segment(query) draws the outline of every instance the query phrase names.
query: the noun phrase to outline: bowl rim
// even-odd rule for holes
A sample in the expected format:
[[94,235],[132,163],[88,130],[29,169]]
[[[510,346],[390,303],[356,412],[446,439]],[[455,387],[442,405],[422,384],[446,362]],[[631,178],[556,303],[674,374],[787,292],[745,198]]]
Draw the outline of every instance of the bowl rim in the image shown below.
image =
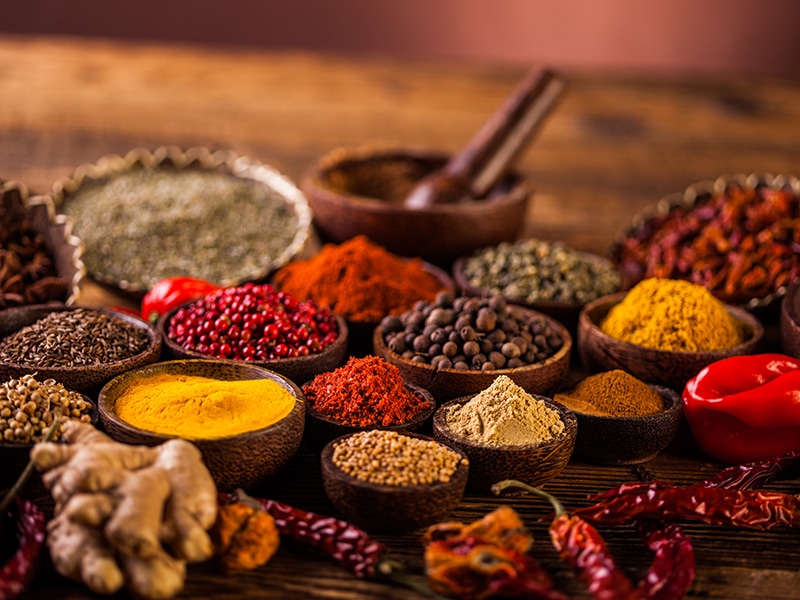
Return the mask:
[[[329,469],[332,476],[349,485],[376,492],[387,492],[398,495],[402,494],[415,495],[421,492],[430,493],[459,487],[466,484],[469,471],[469,458],[466,453],[430,436],[413,432],[401,431],[395,432],[401,435],[434,442],[440,446],[455,453],[461,457],[457,467],[450,480],[446,482],[438,482],[431,484],[421,484],[402,486],[392,486],[362,480],[344,472],[335,465],[332,460],[333,449],[338,442],[363,432],[364,431],[353,431],[333,439],[324,446],[320,454],[320,463],[323,469]],[[376,429],[369,429],[365,431],[371,431]]]
[[[613,256],[629,236],[655,217],[662,216],[679,207],[692,208],[698,200],[707,196],[724,193],[730,185],[739,185],[750,190],[763,185],[772,188],[789,188],[796,196],[800,197],[800,178],[790,174],[774,174],[763,172],[754,172],[749,174],[743,173],[723,174],[713,180],[707,179],[698,181],[689,185],[681,192],[674,192],[663,197],[654,203],[647,206],[634,215],[629,223],[617,231],[606,249],[605,254],[613,260]],[[748,310],[762,309],[770,306],[785,294],[788,286],[782,286],[763,297],[751,298],[747,301],[737,304]]]
[[457,434],[450,429],[444,416],[447,407],[457,404],[464,404],[476,396],[476,394],[453,399],[439,406],[434,414],[433,421],[434,432],[441,435],[448,440],[452,440],[463,447],[480,452],[499,452],[521,454],[533,451],[538,452],[560,448],[567,445],[576,438],[578,426],[577,417],[571,409],[549,397],[538,394],[529,394],[536,399],[544,402],[547,407],[558,412],[561,420],[564,424],[564,429],[560,435],[550,440],[537,444],[487,444],[475,441]]
[[781,303],[781,310],[789,320],[794,329],[800,330],[800,312],[798,309],[796,301],[800,295],[800,280],[788,286]]
[[479,371],[474,369],[462,370],[451,368],[438,368],[428,363],[414,361],[403,357],[399,354],[390,350],[385,343],[383,336],[383,330],[380,324],[376,325],[373,335],[373,345],[377,354],[391,356],[392,360],[416,369],[429,370],[459,377],[473,376],[482,373],[487,373],[496,377],[502,375],[511,375],[522,372],[531,372],[536,369],[541,369],[564,360],[569,360],[573,344],[572,336],[564,324],[543,312],[521,305],[509,302],[509,308],[544,317],[550,326],[554,327],[562,337],[562,346],[552,355],[541,361],[524,365],[520,367],[496,369],[491,371]]
[[[220,173],[232,177],[256,182],[265,186],[277,195],[290,207],[297,221],[295,236],[286,248],[267,265],[247,275],[235,285],[265,278],[269,273],[282,266],[301,253],[312,240],[312,212],[306,197],[297,185],[277,169],[248,156],[240,155],[230,149],[216,150],[203,146],[193,146],[183,149],[174,145],[164,145],[151,150],[141,147],[133,148],[124,155],[108,154],[91,163],[85,163],[77,167],[70,176],[59,178],[52,186],[47,195],[55,208],[61,214],[70,195],[76,192],[88,181],[97,181],[136,169],[155,171],[167,166],[181,171],[189,169]],[[100,272],[92,272],[86,267],[88,273],[96,281],[132,294],[143,294],[150,288],[143,282],[120,280]]]
[[669,405],[658,412],[641,415],[617,415],[589,413],[572,408],[570,408],[580,422],[582,420],[593,421],[599,424],[615,422],[636,424],[662,421],[680,417],[683,411],[683,402],[681,397],[678,392],[668,387],[656,384],[645,384],[652,389],[658,392],[663,401],[668,401]]
[[623,291],[617,293],[601,297],[585,305],[579,316],[579,330],[582,326],[591,329],[592,334],[607,342],[642,353],[652,356],[664,358],[673,355],[680,355],[696,357],[700,359],[709,359],[728,353],[740,353],[750,345],[759,343],[765,332],[764,326],[759,319],[745,308],[730,304],[723,303],[728,313],[739,322],[751,329],[751,335],[733,347],[718,350],[704,351],[667,350],[643,346],[615,338],[605,333],[589,314],[594,310],[608,305],[608,310],[604,310],[604,316],[614,306],[622,300],[628,292]]
[[[336,147],[316,159],[306,170],[301,178],[300,188],[308,195],[312,202],[324,197],[326,204],[355,205],[379,214],[407,214],[416,213],[420,215],[431,214],[450,214],[455,212],[484,210],[487,205],[494,207],[524,203],[530,198],[532,191],[527,181],[519,175],[514,174],[513,184],[507,192],[501,195],[491,197],[490,201],[480,201],[469,203],[435,204],[422,210],[409,211],[400,204],[355,194],[345,194],[338,192],[323,184],[323,175],[329,173],[342,164],[407,157],[416,160],[445,162],[450,155],[446,152],[416,145],[401,146],[379,145],[362,145],[353,147]],[[313,197],[307,190],[313,190]]]
[[97,312],[118,318],[147,332],[149,340],[145,349],[136,354],[111,363],[87,365],[40,367],[26,363],[4,361],[0,359],[0,364],[9,367],[36,370],[50,374],[82,372],[107,368],[111,366],[124,369],[129,363],[137,363],[144,355],[155,354],[160,355],[162,344],[162,337],[159,332],[145,321],[137,316],[103,307],[91,307],[79,305],[53,304],[36,304],[13,307],[1,311],[8,314],[12,311],[23,312],[33,310],[43,310],[43,317],[52,312],[66,312],[80,309]]
[[[306,407],[305,399],[301,389],[291,380],[276,372],[266,368],[241,361],[227,361],[211,359],[177,359],[154,363],[121,373],[106,383],[98,393],[97,408],[100,420],[107,419],[119,426],[145,438],[165,440],[176,438],[186,439],[203,446],[212,443],[224,443],[263,435],[280,426],[285,426],[288,420],[299,418],[302,423],[302,417]],[[295,402],[290,412],[278,421],[261,428],[236,434],[211,438],[190,438],[174,434],[168,434],[150,431],[131,424],[119,417],[113,409],[107,397],[108,391],[121,384],[120,382],[148,372],[161,371],[187,364],[201,366],[201,364],[210,366],[215,365],[224,368],[243,368],[261,373],[266,376],[255,379],[270,379],[278,383],[294,396]]]

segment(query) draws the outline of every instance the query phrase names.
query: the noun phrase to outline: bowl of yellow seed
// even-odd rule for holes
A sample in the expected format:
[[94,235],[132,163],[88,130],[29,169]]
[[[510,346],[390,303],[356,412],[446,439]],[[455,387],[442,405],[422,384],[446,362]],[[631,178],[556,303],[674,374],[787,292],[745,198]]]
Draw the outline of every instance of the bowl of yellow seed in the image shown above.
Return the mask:
[[338,438],[327,444],[321,454],[321,467],[324,487],[327,495],[336,508],[345,518],[369,531],[380,532],[410,531],[420,529],[445,519],[460,502],[465,491],[469,468],[469,462],[465,454],[428,437],[419,434],[376,429],[349,434]]

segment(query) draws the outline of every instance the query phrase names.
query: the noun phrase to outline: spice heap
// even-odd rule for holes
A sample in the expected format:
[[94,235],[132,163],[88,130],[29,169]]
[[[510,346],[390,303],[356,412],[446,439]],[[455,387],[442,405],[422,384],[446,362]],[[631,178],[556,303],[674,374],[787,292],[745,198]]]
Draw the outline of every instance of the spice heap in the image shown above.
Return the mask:
[[338,339],[339,331],[335,315],[327,307],[320,307],[313,301],[300,302],[291,294],[276,291],[272,286],[247,283],[242,286],[221,289],[177,310],[167,324],[167,336],[184,348],[216,358],[250,361],[265,361],[296,357],[319,353]]
[[509,305],[501,295],[484,298],[455,297],[451,292],[440,292],[433,303],[417,302],[413,309],[398,316],[388,316],[381,321],[381,332],[388,349],[412,361],[428,363],[435,367],[485,371],[507,368],[515,368],[545,360],[560,350],[565,340],[544,315]]
[[[0,384],[0,439],[5,442],[16,443],[35,443],[43,440],[56,415],[63,421],[71,418],[86,422],[91,422],[92,403],[80,393],[68,390],[61,384],[52,379],[41,381],[37,380],[34,375],[27,374],[17,379],[12,379]],[[62,428],[58,427],[51,439],[56,440],[60,438]]]
[[132,425],[148,431],[191,439],[211,439],[230,436],[267,427],[279,421],[290,413],[296,404],[296,398],[283,386],[271,379],[223,381],[205,377],[161,373],[136,381],[117,398],[114,405],[114,411],[121,419]]
[[663,409],[663,402],[659,393],[637,378],[622,370],[616,369],[587,377],[567,391],[555,395],[555,400],[574,410],[591,414],[617,416],[639,416],[658,413]]
[[443,445],[433,440],[422,439],[384,430],[371,430],[354,434],[335,444],[332,456],[332,463],[345,473],[365,482],[394,486],[431,485],[448,482],[461,464],[467,464],[467,459]]
[[599,297],[614,293],[620,289],[621,279],[613,265],[604,258],[577,251],[560,242],[549,242],[536,239],[528,239],[515,242],[504,242],[496,246],[485,247],[462,261],[462,273],[469,284],[492,294],[499,294],[513,300],[529,303],[545,302],[586,303]]
[[723,303],[717,299],[703,286],[686,281],[654,278],[650,278],[639,283],[629,291],[621,302],[612,308],[600,325],[602,331],[612,337],[647,348],[670,351],[695,352],[712,351],[730,348],[742,342],[742,334],[736,321],[727,311]]
[[297,219],[288,204],[272,190],[252,182],[217,173],[193,170],[135,169],[84,185],[64,203],[63,210],[73,218],[76,232],[85,243],[84,261],[89,271],[114,281],[127,281],[147,290],[164,277],[189,275],[224,285],[233,285],[264,273],[290,246],[298,231]]
[[374,426],[393,426],[407,423],[430,407],[430,403],[422,396],[407,388],[397,367],[377,356],[351,357],[346,364],[330,372],[322,373],[302,387],[308,405],[319,413],[342,424],[361,427]]
[[0,343],[0,361],[45,368],[65,368],[108,364],[138,355],[145,350],[150,342],[146,328],[137,326],[113,315],[100,311],[84,308],[77,308],[73,310],[54,311],[4,338]]
[[386,315],[401,312],[408,309],[418,300],[431,300],[444,287],[436,277],[426,270],[423,261],[418,258],[407,259],[396,256],[362,235],[338,245],[326,244],[318,254],[306,260],[296,260],[278,270],[274,277],[276,286],[300,298],[312,298],[319,303],[330,307],[333,311],[351,321],[363,323],[375,323]]
[[800,199],[788,188],[777,189],[766,185],[753,188],[732,184],[722,192],[702,196],[690,207],[682,205],[654,217],[632,232],[616,247],[612,258],[626,279],[635,282],[652,277],[688,280],[706,287],[717,297],[728,303],[742,303],[754,298],[761,298],[800,278],[800,255],[797,251],[797,240],[800,235]]
[[446,425],[455,434],[473,441],[491,446],[540,444],[553,440],[564,431],[565,426],[558,412],[548,407],[545,402],[531,395],[504,374],[495,379],[491,386],[464,403],[451,405],[446,408],[444,413]]
[[57,276],[52,253],[46,246],[43,235],[35,230],[29,211],[24,208],[16,190],[10,190],[4,194],[0,193],[0,309],[27,304],[43,303],[53,300],[63,301],[67,298],[68,282],[62,277]]

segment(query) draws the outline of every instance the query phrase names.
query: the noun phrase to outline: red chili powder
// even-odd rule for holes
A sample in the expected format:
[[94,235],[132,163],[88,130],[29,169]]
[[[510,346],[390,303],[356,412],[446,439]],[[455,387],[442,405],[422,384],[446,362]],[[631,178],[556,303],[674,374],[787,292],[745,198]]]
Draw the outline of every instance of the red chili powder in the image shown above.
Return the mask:
[[417,394],[405,387],[402,377],[397,367],[377,356],[360,357],[351,357],[346,364],[330,372],[319,374],[311,382],[304,385],[303,389],[308,405],[323,415],[346,425],[365,427],[372,426],[390,426],[406,423],[430,406],[423,396]]

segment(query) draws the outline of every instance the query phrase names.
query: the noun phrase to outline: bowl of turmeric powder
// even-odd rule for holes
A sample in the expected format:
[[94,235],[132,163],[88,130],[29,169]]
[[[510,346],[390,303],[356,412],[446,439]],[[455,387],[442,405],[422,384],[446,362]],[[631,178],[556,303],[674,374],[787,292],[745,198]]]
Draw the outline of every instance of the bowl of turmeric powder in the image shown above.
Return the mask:
[[660,385],[676,390],[682,390],[686,382],[708,364],[729,356],[752,354],[763,339],[764,329],[759,319],[745,309],[724,303],[699,284],[681,280],[650,278],[640,282],[628,291],[602,297],[587,304],[581,311],[578,324],[578,351],[583,364],[590,373],[621,369],[650,384]]
[[121,374],[105,385],[98,396],[98,407],[101,424],[112,438],[125,443],[153,446],[172,438],[188,439],[200,449],[204,461],[220,490],[246,489],[262,482],[290,460],[299,447],[304,431],[305,401],[301,390],[286,377],[259,366],[235,362],[196,359],[165,361]]

